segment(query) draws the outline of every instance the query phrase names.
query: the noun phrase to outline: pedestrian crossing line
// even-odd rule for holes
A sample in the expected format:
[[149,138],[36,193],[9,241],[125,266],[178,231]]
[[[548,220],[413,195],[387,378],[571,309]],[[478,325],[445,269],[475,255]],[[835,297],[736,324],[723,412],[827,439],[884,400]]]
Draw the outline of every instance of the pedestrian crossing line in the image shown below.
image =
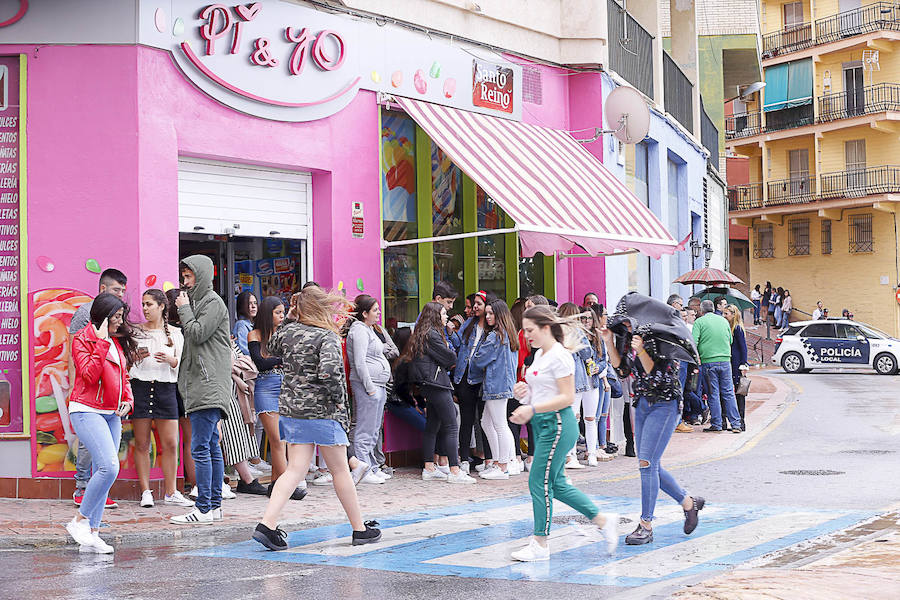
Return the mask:
[[[428,563],[477,568],[499,568],[512,566],[518,562],[510,557],[510,553],[528,544],[530,536],[524,537],[459,553],[424,561]],[[549,538],[551,557],[555,554],[595,544],[602,541],[599,537],[585,535],[575,527],[565,526],[552,529]],[[682,522],[684,517],[682,509],[678,506],[668,505],[657,511],[658,515],[654,522],[658,526],[676,522]],[[722,510],[718,507],[711,507],[704,511],[704,518]],[[628,524],[624,528],[619,524],[619,536],[629,533],[633,525]],[[601,513],[611,509],[609,502],[600,506]]]
[[784,537],[822,524],[845,515],[847,513],[789,512],[763,518],[671,545],[651,550],[634,556],[597,566],[581,572],[586,575],[595,575],[613,578],[638,576],[649,579],[656,579],[674,574],[673,568],[680,571],[705,563],[715,561],[722,557],[753,548],[773,539]]

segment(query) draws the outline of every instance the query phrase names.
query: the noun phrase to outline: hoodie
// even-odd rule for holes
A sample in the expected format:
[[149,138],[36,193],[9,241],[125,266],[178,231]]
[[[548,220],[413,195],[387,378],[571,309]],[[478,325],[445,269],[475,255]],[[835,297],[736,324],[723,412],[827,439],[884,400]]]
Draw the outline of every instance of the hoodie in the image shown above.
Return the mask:
[[232,353],[227,309],[223,301],[212,288],[214,268],[211,259],[202,255],[192,255],[182,261],[195,274],[195,285],[187,290],[190,302],[178,308],[184,339],[184,348],[178,374],[178,388],[183,399],[186,413],[213,408],[219,409],[224,419],[231,396]]

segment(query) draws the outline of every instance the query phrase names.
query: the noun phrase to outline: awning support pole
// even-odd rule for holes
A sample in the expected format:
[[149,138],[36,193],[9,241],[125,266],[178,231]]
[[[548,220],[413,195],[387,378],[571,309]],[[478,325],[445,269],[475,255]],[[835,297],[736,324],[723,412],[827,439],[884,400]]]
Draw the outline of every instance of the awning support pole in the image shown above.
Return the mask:
[[518,228],[511,228],[496,229],[481,231],[430,237],[405,240],[389,241],[381,240],[381,249],[398,246],[403,246],[422,243],[438,242],[469,238],[504,234],[517,232]]
[[559,253],[557,258],[560,260],[566,258],[600,258],[622,256],[640,253],[638,250],[629,250],[607,254],[598,254],[596,255],[584,253]]

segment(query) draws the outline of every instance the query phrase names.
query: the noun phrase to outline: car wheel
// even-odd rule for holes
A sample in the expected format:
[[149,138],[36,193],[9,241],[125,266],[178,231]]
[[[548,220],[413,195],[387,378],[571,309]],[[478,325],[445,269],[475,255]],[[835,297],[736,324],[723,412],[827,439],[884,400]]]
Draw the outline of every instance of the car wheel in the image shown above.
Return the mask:
[[873,365],[877,373],[884,375],[894,375],[897,371],[897,361],[891,354],[883,353],[876,356],[874,360]]
[[784,371],[788,373],[798,373],[803,371],[804,367],[804,362],[802,356],[796,352],[788,352],[781,358],[781,365]]

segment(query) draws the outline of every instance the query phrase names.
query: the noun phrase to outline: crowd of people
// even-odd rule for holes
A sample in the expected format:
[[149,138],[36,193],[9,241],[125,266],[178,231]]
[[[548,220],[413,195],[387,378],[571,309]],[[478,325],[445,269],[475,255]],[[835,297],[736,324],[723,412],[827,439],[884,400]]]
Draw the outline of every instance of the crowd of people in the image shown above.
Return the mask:
[[[624,540],[631,545],[651,542],[653,509],[660,488],[674,498],[685,510],[685,534],[694,530],[704,499],[687,495],[658,462],[676,426],[712,415],[709,431],[721,430],[723,410],[733,432],[743,429],[743,403],[736,404],[731,367],[740,314],[735,307],[723,306],[730,321],[715,314],[708,301],[693,327],[701,360],[699,378],[687,362],[667,359],[635,333],[623,347],[607,326],[609,315],[595,294],[586,294],[583,304],[552,305],[543,295],[519,299],[512,306],[484,291],[467,296],[463,314],[451,316],[458,294],[448,283],[438,282],[414,325],[389,332],[382,327],[379,301],[364,293],[351,302],[310,282],[285,305],[278,299],[244,292],[237,297],[237,318],[232,326],[225,303],[213,289],[213,264],[200,254],[180,262],[181,288],[168,291],[149,289],[142,294],[143,324],[131,324],[124,298],[128,279],[114,268],[101,273],[99,295],[73,316],[69,412],[79,443],[75,517],[65,527],[84,551],[107,553],[114,549],[97,535],[103,511],[116,505],[107,495],[117,476],[121,419],[130,415],[135,438],[135,462],[145,507],[155,504],[149,481],[151,424],[155,424],[161,447],[165,504],[191,509],[170,519],[179,525],[200,525],[222,520],[222,499],[235,496],[225,477],[226,467],[238,474],[237,492],[271,497],[252,538],[273,551],[287,548],[287,535],[277,524],[286,502],[305,498],[308,484],[333,486],[352,526],[352,545],[376,542],[382,537],[376,522],[363,520],[355,486],[384,484],[393,476],[383,453],[383,421],[386,410],[422,433],[422,481],[461,484],[508,479],[528,472],[536,526],[531,544],[512,555],[519,560],[545,560],[554,496],[590,518],[612,552],[617,544],[617,515],[604,514],[566,477],[565,470],[595,467],[620,455],[639,458],[643,504],[640,526]],[[189,495],[176,489],[176,457],[182,453]],[[698,392],[697,379],[706,381],[708,404]],[[179,429],[191,450],[179,453]],[[268,487],[258,479],[270,475]]]

